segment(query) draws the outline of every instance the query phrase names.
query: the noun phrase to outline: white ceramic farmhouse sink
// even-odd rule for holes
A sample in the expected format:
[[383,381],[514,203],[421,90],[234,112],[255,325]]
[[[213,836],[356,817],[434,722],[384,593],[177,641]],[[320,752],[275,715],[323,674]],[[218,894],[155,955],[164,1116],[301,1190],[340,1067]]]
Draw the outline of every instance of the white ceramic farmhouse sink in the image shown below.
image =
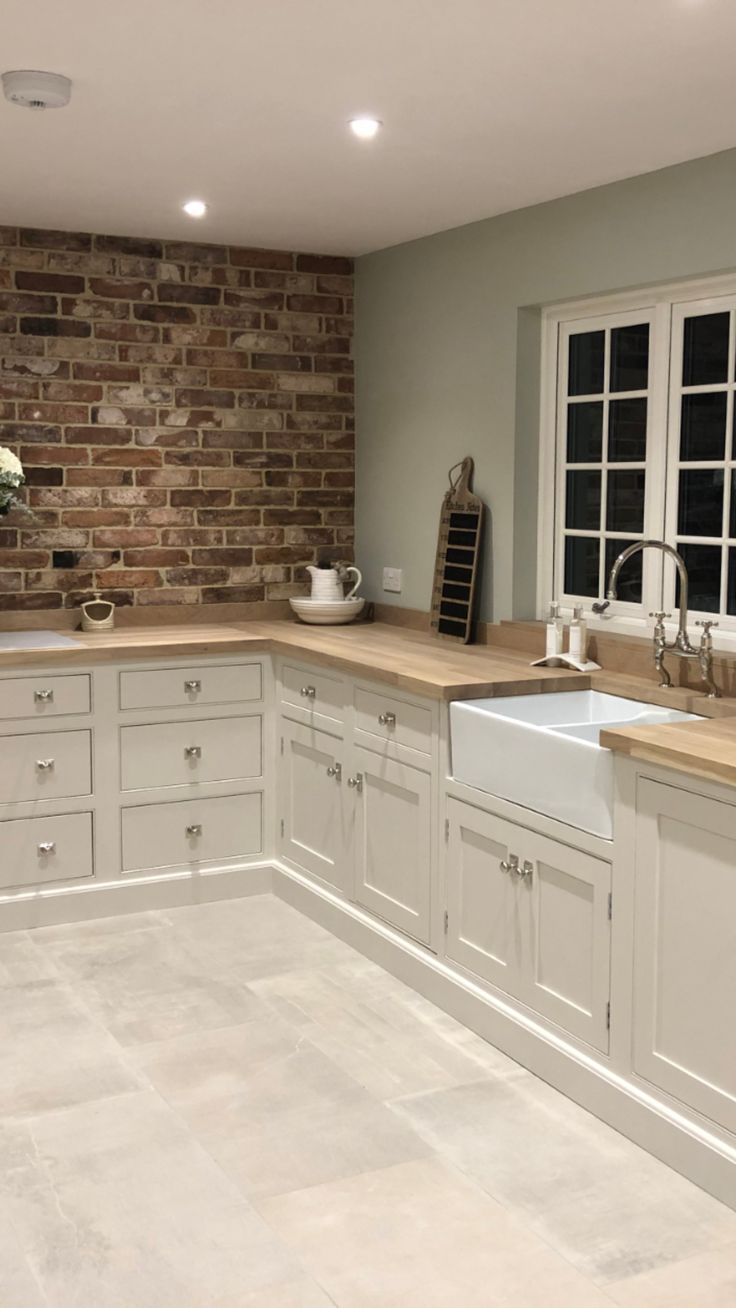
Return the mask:
[[450,707],[452,768],[454,779],[608,839],[612,837],[613,793],[613,761],[611,751],[599,745],[600,728],[629,725],[664,724],[696,720],[697,715],[593,691],[576,691],[453,702]]
[[63,634],[48,630],[31,630],[27,631],[16,631],[0,632],[0,651],[15,650],[21,651],[30,650],[62,648],[80,645],[80,642]]

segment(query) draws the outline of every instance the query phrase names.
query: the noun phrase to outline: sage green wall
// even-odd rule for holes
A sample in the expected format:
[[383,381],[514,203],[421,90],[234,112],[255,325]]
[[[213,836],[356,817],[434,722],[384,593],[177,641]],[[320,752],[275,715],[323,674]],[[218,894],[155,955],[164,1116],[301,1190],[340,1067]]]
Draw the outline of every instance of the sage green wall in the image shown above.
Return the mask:
[[[449,466],[468,453],[476,460],[476,490],[490,507],[490,529],[482,578],[481,615],[485,620],[533,616],[535,603],[540,306],[568,299],[731,269],[736,266],[736,149],[488,220],[359,258],[356,277],[357,461],[357,559],[365,573],[365,592],[370,598],[423,609],[429,608],[438,514]],[[403,592],[393,597],[381,591],[382,566],[403,567]]]

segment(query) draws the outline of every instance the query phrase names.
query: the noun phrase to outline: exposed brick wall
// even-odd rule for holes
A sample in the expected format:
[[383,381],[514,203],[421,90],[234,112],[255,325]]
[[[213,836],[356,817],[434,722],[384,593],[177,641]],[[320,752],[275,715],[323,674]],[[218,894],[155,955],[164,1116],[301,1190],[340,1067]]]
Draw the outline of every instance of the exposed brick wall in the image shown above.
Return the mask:
[[[75,607],[95,586],[122,605],[189,604],[281,599],[304,589],[304,566],[321,555],[338,561],[352,558],[354,469],[351,262],[343,258],[84,234],[0,228],[0,442],[19,454],[27,472],[32,522],[15,511],[0,521],[0,611]],[[52,568],[52,550],[78,551],[75,568]]]

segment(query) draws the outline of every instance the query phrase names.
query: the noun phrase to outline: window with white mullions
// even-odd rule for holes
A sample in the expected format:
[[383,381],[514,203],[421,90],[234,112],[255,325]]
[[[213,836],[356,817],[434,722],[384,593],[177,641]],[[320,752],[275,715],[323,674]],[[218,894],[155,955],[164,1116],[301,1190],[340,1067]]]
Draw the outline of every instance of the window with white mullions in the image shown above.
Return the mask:
[[[609,571],[617,555],[630,543],[643,538],[664,539],[683,554],[690,577],[689,607],[693,619],[717,616],[725,643],[736,641],[736,274],[704,283],[657,289],[546,311],[545,353],[550,371],[545,377],[540,505],[540,617],[551,599],[558,598],[566,609],[605,596]],[[658,550],[634,554],[620,573],[617,601],[603,619],[612,630],[647,630],[650,610],[664,610],[676,617],[679,589],[674,567]]]
[[[673,307],[667,533],[685,560],[690,578],[689,608],[696,614],[719,615],[726,626],[736,626],[736,497],[733,484],[736,477],[736,449],[734,443],[734,390],[736,383],[736,298],[722,298],[682,303]],[[670,574],[666,578],[665,603],[670,607],[679,604],[679,586]]]
[[[615,557],[628,543],[641,537],[645,528],[650,410],[652,311],[638,312],[567,323],[560,329],[560,372],[558,390],[558,503],[561,507],[560,530],[557,536],[557,593],[564,602],[596,598],[605,592],[605,580]],[[621,598],[625,604],[641,609],[644,570],[652,571],[648,560],[634,557],[622,575]]]

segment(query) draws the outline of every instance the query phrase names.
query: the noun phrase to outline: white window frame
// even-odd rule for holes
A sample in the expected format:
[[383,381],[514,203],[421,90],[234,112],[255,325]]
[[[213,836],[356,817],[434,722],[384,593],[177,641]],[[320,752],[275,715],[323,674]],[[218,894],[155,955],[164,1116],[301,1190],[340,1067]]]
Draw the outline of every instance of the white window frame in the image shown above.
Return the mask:
[[[676,527],[674,520],[678,471],[680,377],[670,374],[671,348],[681,340],[682,323],[693,301],[702,301],[696,313],[724,311],[723,299],[736,296],[736,273],[711,278],[678,282],[611,295],[591,297],[542,309],[542,319],[537,576],[537,618],[544,619],[552,599],[559,599],[564,613],[578,600],[563,593],[562,529],[558,518],[564,514],[565,490],[560,427],[566,404],[566,386],[558,386],[558,377],[566,378],[567,360],[566,342],[572,330],[584,321],[586,331],[613,325],[609,320],[615,314],[621,322],[651,321],[648,432],[648,482],[643,535],[674,542]],[[668,638],[675,637],[679,615],[674,607],[675,565],[659,551],[643,552],[643,594],[641,606],[617,601],[602,615],[592,613],[592,599],[585,600],[586,616],[591,629],[626,635],[648,636],[654,626],[649,612],[662,609],[673,614],[666,626]],[[715,617],[721,625],[713,634],[715,648],[736,651],[736,618],[690,610],[688,621],[691,630],[695,619]],[[736,457],[736,437],[731,448],[732,408],[736,403],[733,357],[729,361],[728,431],[727,456]],[[733,331],[729,347],[734,354],[736,335]],[[701,389],[718,391],[718,385]]]

